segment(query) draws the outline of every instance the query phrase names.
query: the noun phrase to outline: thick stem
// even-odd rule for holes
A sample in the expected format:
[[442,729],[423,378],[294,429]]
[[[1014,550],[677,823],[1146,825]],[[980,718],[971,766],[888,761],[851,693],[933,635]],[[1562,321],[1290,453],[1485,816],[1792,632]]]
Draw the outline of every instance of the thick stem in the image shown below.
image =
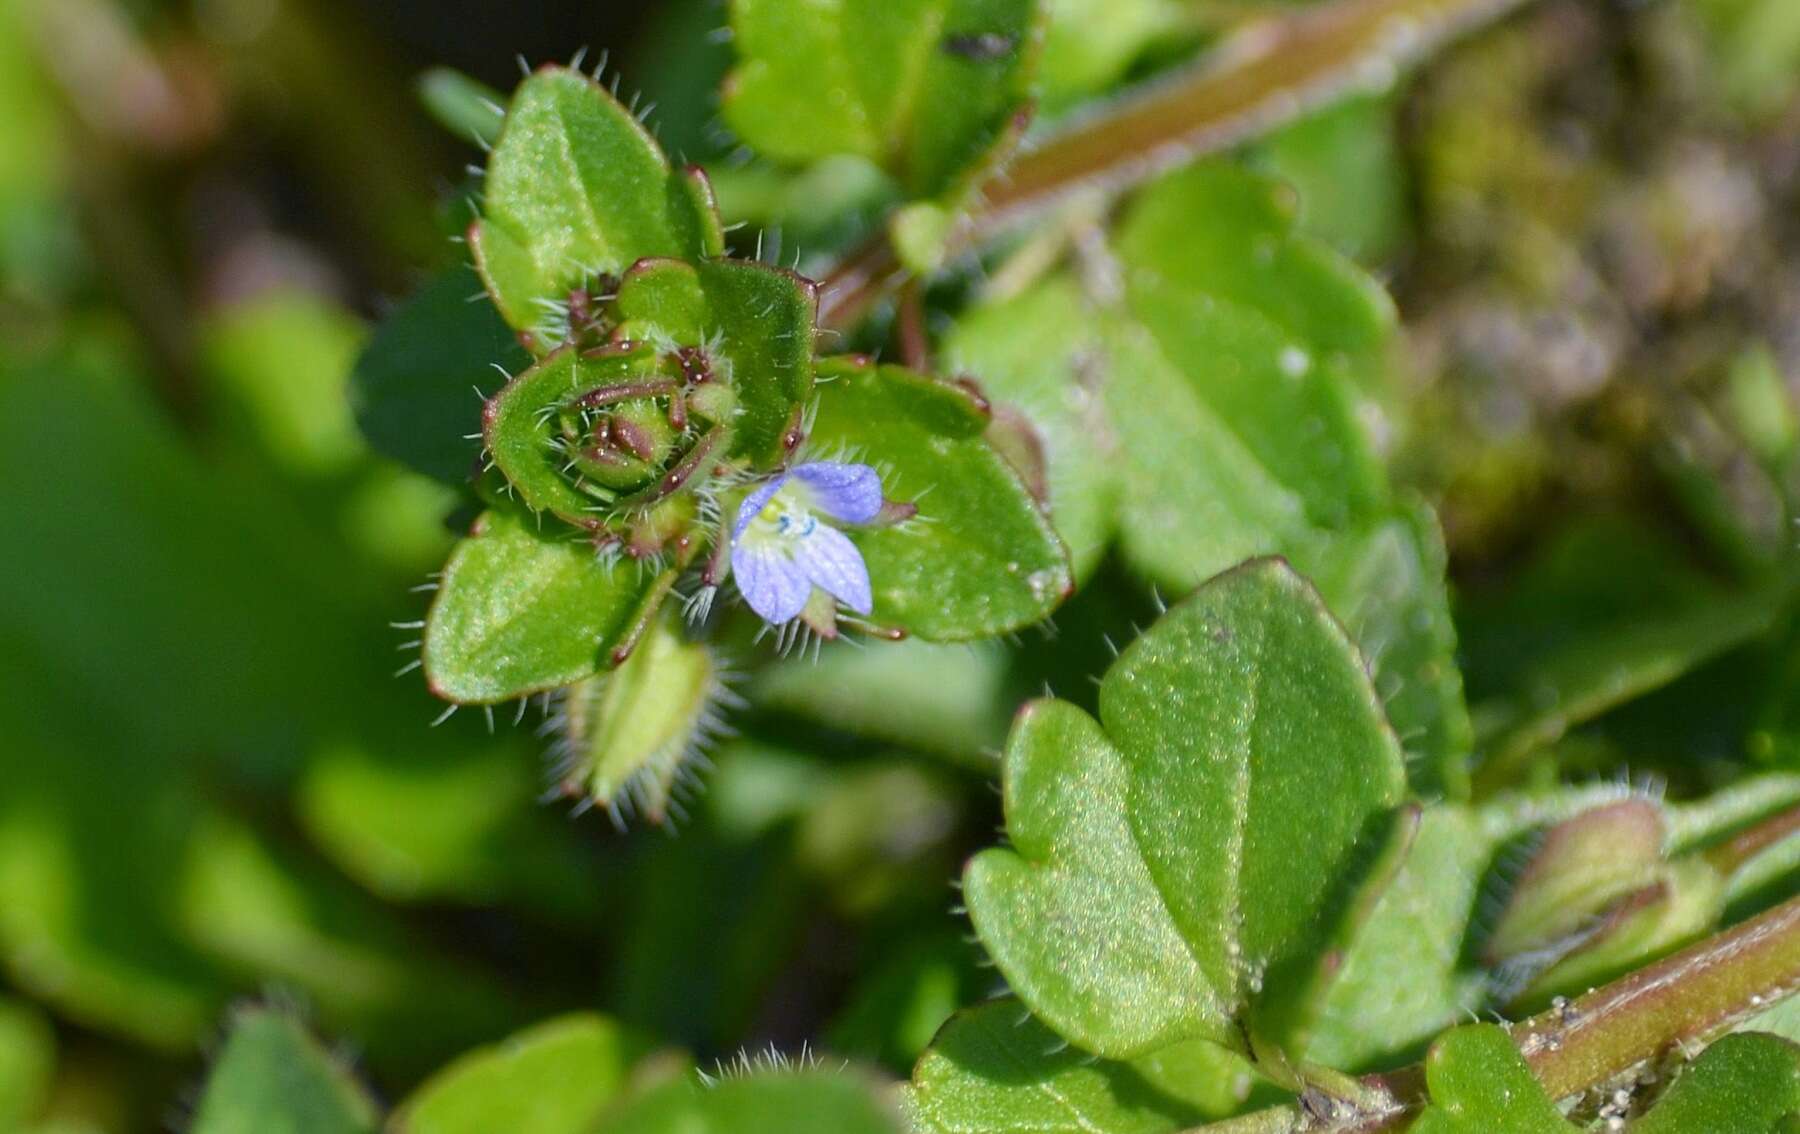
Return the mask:
[[[1800,897],[1603,987],[1509,1028],[1530,1068],[1553,1098],[1561,1099],[1596,1088],[1669,1051],[1708,1041],[1800,989]],[[1201,1128],[1191,1134],[1281,1134],[1304,1129],[1342,1134],[1367,1134],[1396,1128],[1425,1104],[1424,1076],[1417,1066],[1363,1078],[1364,1087],[1394,1100],[1396,1106],[1324,1124],[1309,1123],[1300,1106],[1274,1108]]]
[[1800,897],[1665,959],[1516,1026],[1511,1031],[1528,1063],[1553,1097],[1560,1098],[1594,1087],[1676,1046],[1704,1041],[1792,993],[1800,983]]
[[[1354,89],[1380,89],[1391,85],[1400,70],[1455,37],[1521,6],[1528,0],[1337,0],[1331,3],[1251,24],[1202,62],[1108,106],[1022,154],[981,186],[975,209],[951,239],[952,252],[966,247],[1084,188],[1119,191],[1207,153],[1216,152],[1284,124]],[[821,322],[839,329],[855,322],[899,280],[903,270],[884,236],[856,249],[826,277],[821,298]]]

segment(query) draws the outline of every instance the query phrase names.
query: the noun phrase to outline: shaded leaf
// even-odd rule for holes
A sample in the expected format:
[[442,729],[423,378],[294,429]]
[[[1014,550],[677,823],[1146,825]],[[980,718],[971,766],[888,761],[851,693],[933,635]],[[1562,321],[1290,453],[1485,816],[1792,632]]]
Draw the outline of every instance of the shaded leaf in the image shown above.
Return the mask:
[[266,1008],[250,1008],[236,1014],[224,1047],[211,1072],[190,1127],[191,1134],[372,1134],[378,1125],[378,1109],[359,1083],[291,1017]]
[[724,1078],[705,1084],[685,1078],[646,1093],[601,1126],[601,1134],[734,1134],[739,1131],[779,1131],[785,1134],[898,1134],[898,1118],[877,1097],[871,1085],[854,1072],[752,1067],[726,1073]]
[[942,1030],[916,1066],[904,1103],[914,1129],[923,1134],[962,1134],[967,1131],[1001,1129],[1020,1134],[1166,1134],[1232,1114],[1244,1104],[1256,1077],[1244,1059],[1204,1040],[1173,1045],[1128,1062],[1097,1060],[1067,1045],[1015,1001],[1003,999],[958,1013]]
[[507,374],[520,373],[531,360],[483,292],[481,280],[471,268],[458,267],[434,279],[380,323],[352,370],[349,394],[358,424],[373,449],[439,481],[458,485],[470,480],[480,454],[480,402],[505,383]]
[[512,1134],[590,1134],[603,1113],[622,1095],[631,1065],[648,1052],[648,1045],[607,1018],[591,1013],[577,1013],[550,1020],[507,1038],[499,1044],[469,1052],[433,1076],[398,1108],[387,1126],[388,1134],[491,1134],[502,1129]]

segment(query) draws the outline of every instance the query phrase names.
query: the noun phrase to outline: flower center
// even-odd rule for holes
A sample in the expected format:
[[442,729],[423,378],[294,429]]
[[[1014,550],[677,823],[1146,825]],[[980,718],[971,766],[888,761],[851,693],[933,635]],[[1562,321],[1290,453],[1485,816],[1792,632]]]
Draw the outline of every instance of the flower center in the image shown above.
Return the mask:
[[812,535],[820,521],[804,498],[806,493],[804,485],[790,481],[782,486],[760,509],[739,538],[768,546],[791,545]]

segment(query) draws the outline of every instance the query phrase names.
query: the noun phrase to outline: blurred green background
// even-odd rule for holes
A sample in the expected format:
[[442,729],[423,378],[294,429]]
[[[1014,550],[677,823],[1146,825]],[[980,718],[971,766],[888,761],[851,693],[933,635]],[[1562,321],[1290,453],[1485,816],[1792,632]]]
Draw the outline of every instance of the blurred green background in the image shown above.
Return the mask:
[[[947,1013],[990,990],[946,883],[997,822],[990,758],[1014,705],[1046,684],[1076,700],[1155,601],[1113,566],[1061,616],[1055,641],[932,653],[913,646],[843,656],[830,671],[765,670],[678,838],[541,803],[547,774],[535,723],[442,712],[408,667],[429,581],[450,543],[453,493],[370,454],[344,384],[373,320],[459,252],[475,147],[431,121],[414,86],[427,67],[450,65],[504,91],[519,64],[606,50],[675,153],[714,162],[726,217],[785,232],[822,256],[868,222],[866,180],[839,167],[790,176],[737,164],[714,121],[713,89],[729,56],[716,3],[0,0],[0,1128],[135,1134],[175,1123],[230,1002],[251,995],[295,1003],[392,1099],[454,1054],[557,1012],[594,1006],[707,1062],[741,1048],[819,1039],[902,1074]],[[1529,734],[1544,775],[1655,774],[1681,796],[1731,777],[1744,759],[1790,765],[1800,754],[1792,615],[1762,589],[1790,576],[1800,356],[1800,7],[1787,0],[1543,3],[1455,50],[1397,93],[1353,101],[1248,148],[1240,157],[1294,183],[1308,228],[1389,280],[1410,330],[1392,452],[1407,482],[1438,505],[1449,545],[1470,694],[1488,736]],[[1099,85],[1177,63],[1239,4],[1144,4],[1152,29]],[[1601,689],[1550,689],[1579,712],[1534,719],[1530,694],[1558,669],[1604,677]]]

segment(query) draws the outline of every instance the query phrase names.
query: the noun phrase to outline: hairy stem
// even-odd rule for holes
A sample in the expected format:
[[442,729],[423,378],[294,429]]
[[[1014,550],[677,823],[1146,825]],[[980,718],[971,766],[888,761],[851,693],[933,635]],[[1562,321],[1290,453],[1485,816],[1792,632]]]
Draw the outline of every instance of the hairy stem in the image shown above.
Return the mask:
[[[1286,123],[1353,90],[1388,87],[1400,70],[1456,36],[1521,6],[1527,0],[1336,0],[1330,3],[1250,24],[1201,62],[1106,107],[1022,154],[982,184],[975,208],[951,238],[951,250],[961,250],[1081,190],[1119,191],[1207,153],[1217,152]],[[852,324],[893,288],[904,272],[884,235],[853,251],[826,278],[821,298],[821,322],[838,329]]]
[[[1800,898],[1796,898],[1654,964],[1509,1028],[1527,1063],[1552,1097],[1561,1099],[1599,1087],[1646,1062],[1711,1039],[1800,989]],[[1363,1078],[1372,1095],[1393,1100],[1391,1106],[1362,1109],[1355,1115],[1322,1124],[1307,1117],[1303,1105],[1275,1108],[1200,1128],[1206,1134],[1287,1134],[1303,1130],[1356,1134],[1398,1129],[1426,1102],[1422,1069],[1415,1066]]]

